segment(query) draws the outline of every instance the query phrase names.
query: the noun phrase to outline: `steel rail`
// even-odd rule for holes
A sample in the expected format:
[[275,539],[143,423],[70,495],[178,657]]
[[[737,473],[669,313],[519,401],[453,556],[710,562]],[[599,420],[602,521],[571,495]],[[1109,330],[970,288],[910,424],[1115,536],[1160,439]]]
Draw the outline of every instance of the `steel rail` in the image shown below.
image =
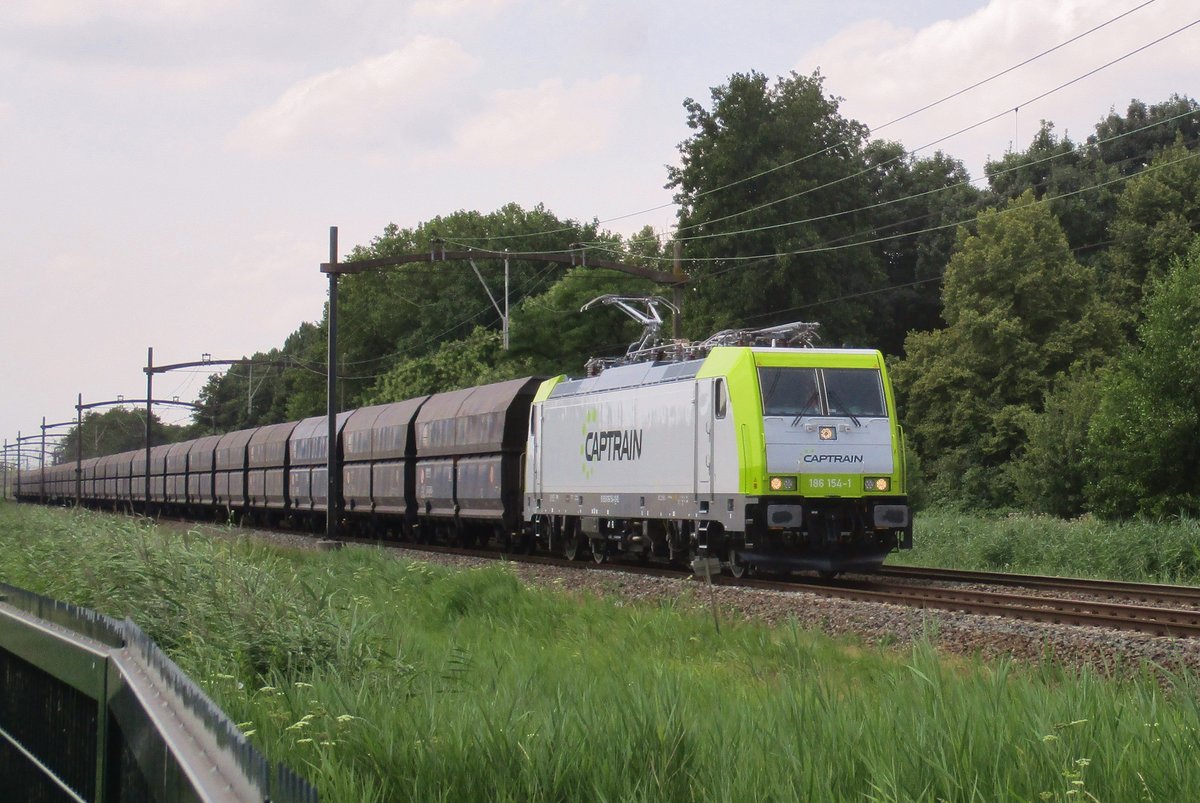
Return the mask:
[[1200,637],[1200,611],[1084,600],[902,584],[866,583],[843,584],[838,581],[821,581],[810,584],[790,584],[765,581],[749,581],[754,586],[779,590],[802,590],[823,595],[864,601],[887,602],[913,607],[967,612],[1051,623],[1103,627],[1171,637]]
[[1047,589],[1055,591],[1072,592],[1159,604],[1191,604],[1200,606],[1200,587],[1079,578],[1064,578],[1041,575],[1027,575],[980,571],[964,571],[940,568],[894,566],[881,569],[876,576],[888,578],[907,578],[921,580]]

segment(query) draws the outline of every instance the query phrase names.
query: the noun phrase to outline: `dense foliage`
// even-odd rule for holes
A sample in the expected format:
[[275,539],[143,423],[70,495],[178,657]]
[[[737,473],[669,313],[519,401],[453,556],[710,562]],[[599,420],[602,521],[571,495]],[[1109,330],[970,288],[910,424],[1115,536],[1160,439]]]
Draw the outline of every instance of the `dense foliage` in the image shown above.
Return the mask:
[[1089,429],[1090,482],[1087,490],[1094,510],[1110,515],[1200,516],[1200,366],[1200,238],[1194,238],[1188,256],[1176,259],[1165,277],[1150,282],[1143,307],[1145,317],[1136,342],[1127,346],[1103,379],[1098,406]]
[[[113,407],[103,412],[89,411],[84,414],[80,427],[72,426],[54,450],[53,459],[54,464],[75,461],[78,455],[84,459],[144,448],[146,441],[146,414],[144,409],[132,409],[124,407]],[[185,439],[194,428],[163,424],[157,415],[151,413],[151,445],[177,442]]]
[[[1070,517],[1091,511],[1108,516],[1165,515],[1197,509],[1185,484],[1197,475],[1193,447],[1200,397],[1186,379],[1200,373],[1181,315],[1182,297],[1167,303],[1170,270],[1188,272],[1200,217],[1200,103],[1178,94],[1156,104],[1133,100],[1123,114],[1111,109],[1080,142],[1061,135],[1045,120],[1027,147],[986,163],[985,176],[972,179],[961,162],[944,153],[911,153],[843,115],[819,73],[770,78],[753,70],[712,89],[708,103],[689,98],[682,104],[690,133],[665,177],[679,207],[676,231],[686,275],[684,334],[697,339],[725,327],[767,326],[800,319],[820,321],[825,344],[876,346],[891,358],[922,497],[967,507],[1018,508]],[[502,348],[500,317],[487,292],[502,300],[503,260],[425,263],[346,276],[339,292],[342,409],[522,375],[580,374],[588,357],[619,355],[641,332],[611,306],[579,312],[584,303],[604,293],[672,295],[641,277],[587,266],[565,267],[510,258],[510,349]],[[468,248],[531,253],[579,248],[596,257],[669,272],[674,248],[648,228],[627,239],[588,222],[561,219],[545,208],[508,205],[492,212],[460,211],[404,228],[394,224],[347,256],[349,261]],[[303,322],[283,345],[207,382],[194,434],[319,415],[325,411],[326,322]]]
[[894,372],[907,401],[907,422],[912,429],[914,445],[935,477],[935,495],[944,499],[966,498],[987,503],[1004,503],[1012,498],[1012,485],[1003,467],[1024,448],[1031,417],[1043,412],[1043,397],[1053,383],[1073,368],[1087,369],[1103,362],[1112,316],[1097,298],[1094,272],[1074,260],[1061,227],[1045,205],[1034,204],[1031,191],[1000,209],[980,213],[975,235],[963,234],[946,271],[943,294],[946,329],[911,334],[907,342],[908,357]]

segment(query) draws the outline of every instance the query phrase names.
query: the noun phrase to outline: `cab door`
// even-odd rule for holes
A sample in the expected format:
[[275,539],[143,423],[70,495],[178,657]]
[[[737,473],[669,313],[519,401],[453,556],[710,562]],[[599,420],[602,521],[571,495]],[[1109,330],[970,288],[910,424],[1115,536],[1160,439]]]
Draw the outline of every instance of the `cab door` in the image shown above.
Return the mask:
[[714,378],[704,378],[696,381],[695,388],[695,457],[694,476],[695,480],[694,493],[699,498],[710,498],[712,493],[714,426]]
[[536,506],[536,499],[541,497],[542,493],[541,482],[542,472],[541,421],[542,405],[538,404],[531,406],[527,445],[523,458],[526,462],[525,469],[526,494],[532,496]]

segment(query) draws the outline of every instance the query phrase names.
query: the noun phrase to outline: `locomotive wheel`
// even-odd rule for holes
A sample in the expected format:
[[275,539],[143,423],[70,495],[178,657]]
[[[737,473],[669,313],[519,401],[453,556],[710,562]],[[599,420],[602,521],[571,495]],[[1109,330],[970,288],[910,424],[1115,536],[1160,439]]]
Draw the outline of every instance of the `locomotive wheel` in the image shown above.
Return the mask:
[[568,535],[563,541],[563,557],[571,561],[576,561],[583,557],[583,545],[575,535]]
[[693,556],[693,550],[691,546],[690,541],[683,536],[675,536],[670,539],[668,543],[669,551],[669,560],[671,564],[681,568],[690,568]]
[[749,564],[742,561],[738,555],[735,546],[731,545],[728,547],[727,558],[728,566],[731,576],[736,579],[740,579],[752,573],[752,568]]
[[591,548],[593,560],[596,564],[602,564],[608,559],[608,540],[602,537],[590,539]]
[[564,558],[571,561],[581,560],[583,556],[583,546],[584,540],[575,533],[571,533],[563,537],[562,544],[562,553]]

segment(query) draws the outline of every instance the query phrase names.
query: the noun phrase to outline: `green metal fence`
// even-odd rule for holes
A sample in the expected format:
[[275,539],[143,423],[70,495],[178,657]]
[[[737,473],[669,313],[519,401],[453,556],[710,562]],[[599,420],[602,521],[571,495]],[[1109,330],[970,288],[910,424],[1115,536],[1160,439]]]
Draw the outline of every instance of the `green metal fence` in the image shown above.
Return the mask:
[[281,803],[316,803],[317,795],[312,786],[284,766],[271,767],[228,718],[131,620],[121,621],[0,583],[0,792],[5,800],[110,803],[142,801],[251,801]]

